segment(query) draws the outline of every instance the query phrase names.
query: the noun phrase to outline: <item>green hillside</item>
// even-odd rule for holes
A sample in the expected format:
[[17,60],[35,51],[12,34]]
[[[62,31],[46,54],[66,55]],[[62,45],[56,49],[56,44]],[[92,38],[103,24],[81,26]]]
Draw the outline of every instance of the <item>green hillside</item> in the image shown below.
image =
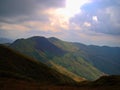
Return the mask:
[[63,41],[54,37],[50,37],[52,38],[48,38],[49,41],[60,48],[66,51],[71,52],[75,52],[79,50],[79,47],[76,47],[73,43],[69,42]]
[[100,77],[103,73],[102,73],[97,69],[92,66],[92,65],[87,62],[82,58],[79,56],[78,56],[74,53],[69,53],[67,54],[62,57],[55,57],[52,59],[52,63],[53,62],[64,67],[65,68],[75,74],[85,78],[89,80],[94,80]]
[[90,63],[95,67],[101,71],[107,74],[114,75],[120,75],[120,48],[118,47],[114,47],[102,46],[86,45],[79,43],[72,43],[63,41],[53,37],[48,39],[50,40],[49,41],[59,47],[63,49],[64,50],[71,52],[73,52],[75,54],[76,52],[76,55],[82,58],[86,61]]
[[79,48],[80,49],[76,52],[80,53],[81,57],[83,57],[86,61],[90,63],[97,68],[103,72],[110,75],[120,75],[120,49],[119,47],[115,47],[101,46],[97,46],[91,45],[87,46],[79,43],[74,43],[75,46]]
[[29,58],[23,55],[18,53],[15,51],[14,51],[7,47],[2,45],[0,45],[0,78],[14,78],[20,80],[18,79],[22,80],[33,81],[38,82],[44,84],[44,83],[47,84],[64,84],[75,83],[75,81],[69,77],[63,74],[62,74],[55,70],[50,68],[43,64],[35,60]]
[[[93,79],[98,78],[100,77],[100,73],[102,74],[101,72],[96,69],[96,68],[91,66],[91,64],[87,62],[84,58],[81,57],[81,53],[79,51],[79,47],[75,46],[74,43],[66,42],[53,37],[48,39],[50,40],[49,41],[51,42],[60,48],[62,48],[64,50],[70,52],[63,57],[61,58],[54,58],[53,62],[54,61],[56,63],[58,63],[63,66],[67,68],[72,72],[78,75],[86,78],[90,80],[95,80]],[[69,62],[69,66],[68,64]],[[77,71],[76,69],[77,67]],[[63,60],[65,61],[62,61]]]
[[[51,42],[49,39],[42,37],[30,37],[32,38],[25,39],[21,39],[17,40],[9,46],[12,48],[20,52],[33,58],[50,66],[51,68],[52,66],[51,62],[60,66],[64,68],[70,72],[76,74],[76,75],[84,78],[90,80],[94,80],[98,78],[102,75],[104,74],[101,72],[90,64],[91,63],[86,62],[79,54],[75,53],[75,52],[77,48],[71,44],[67,43],[67,44],[64,42],[57,40],[59,41],[57,46],[56,44]],[[61,45],[61,47],[59,46],[58,45]],[[60,44],[59,43],[60,41]]]

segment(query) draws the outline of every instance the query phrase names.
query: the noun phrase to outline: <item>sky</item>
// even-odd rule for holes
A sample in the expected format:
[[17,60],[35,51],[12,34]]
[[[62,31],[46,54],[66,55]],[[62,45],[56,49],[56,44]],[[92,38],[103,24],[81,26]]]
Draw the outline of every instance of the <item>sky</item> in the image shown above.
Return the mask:
[[120,0],[0,0],[0,37],[7,38],[11,39],[26,38],[33,36],[58,37],[57,38],[67,41],[74,42],[80,42],[89,45],[93,44],[94,45],[98,45],[103,46],[101,45],[114,46],[119,46],[120,48],[120,17],[119,19],[120,13]]

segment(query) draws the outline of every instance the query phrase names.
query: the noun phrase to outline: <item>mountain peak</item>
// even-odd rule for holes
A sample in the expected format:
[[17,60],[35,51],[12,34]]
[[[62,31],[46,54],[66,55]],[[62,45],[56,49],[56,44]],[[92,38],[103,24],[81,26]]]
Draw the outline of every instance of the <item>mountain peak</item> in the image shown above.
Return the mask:
[[43,36],[34,36],[26,39],[48,39]]
[[61,40],[55,37],[51,37],[47,39],[54,40]]
[[34,51],[38,51],[37,54],[38,52],[41,53],[42,52],[47,54],[47,55],[51,57],[55,55],[59,56],[64,55],[65,51],[58,47],[52,43],[46,38],[41,36],[33,36],[35,37],[31,37],[26,39],[19,39],[15,41],[18,41],[13,43],[12,42],[11,47],[16,47],[19,52],[19,48],[20,50],[23,49],[24,49],[25,52],[30,52],[28,53],[32,52],[30,50]]

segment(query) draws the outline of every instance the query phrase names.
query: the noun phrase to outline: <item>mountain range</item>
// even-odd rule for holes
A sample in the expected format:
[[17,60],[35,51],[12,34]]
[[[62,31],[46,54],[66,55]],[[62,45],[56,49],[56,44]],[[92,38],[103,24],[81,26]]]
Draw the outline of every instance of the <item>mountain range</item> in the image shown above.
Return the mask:
[[64,50],[76,53],[79,57],[80,56],[86,61],[90,63],[95,67],[101,71],[107,74],[112,75],[119,75],[120,73],[120,47],[116,47],[100,46],[90,45],[86,45],[79,43],[73,43],[62,41],[58,39],[54,38],[49,38],[49,40],[57,46],[63,49]]
[[[88,80],[95,80],[101,76],[105,74],[104,73],[95,67],[81,56],[81,55],[78,51],[76,46],[71,44],[72,43],[68,44],[68,42],[66,42],[59,40],[55,38],[48,38],[38,36],[32,37],[31,37],[27,39],[19,39],[12,43],[9,47],[13,48],[15,50],[19,51],[19,52],[24,54],[41,62],[48,65],[50,67],[55,68],[60,71],[60,69],[63,69],[69,72],[73,73],[78,76],[79,76]],[[57,44],[55,44],[55,40],[57,40]],[[61,45],[62,47],[58,46]],[[66,48],[65,46],[66,44]]]
[[[118,47],[99,46],[91,45],[85,45],[80,43],[76,43],[63,41],[54,37],[48,38],[43,37],[39,36],[35,36],[25,39],[18,39],[9,45],[9,47],[20,52],[21,53],[39,61],[43,63],[48,65],[49,67],[57,69],[58,71],[63,72],[63,70],[69,73],[72,73],[72,75],[87,79],[88,80],[95,80],[101,76],[106,74],[111,75],[119,75],[120,73],[120,48]],[[62,68],[62,71],[61,70]]]
[[[24,55],[21,53],[17,52],[17,51],[10,48],[8,46],[0,45],[0,90],[120,90],[120,77],[119,75],[109,76],[103,76],[98,79],[94,81],[87,81],[86,79],[78,77],[80,78],[78,79],[82,81],[78,81],[72,77],[76,76],[72,73],[72,74],[59,66],[60,68],[60,70],[56,69],[56,67],[52,68],[46,65],[35,59],[33,59]],[[72,75],[69,75],[70,74]]]

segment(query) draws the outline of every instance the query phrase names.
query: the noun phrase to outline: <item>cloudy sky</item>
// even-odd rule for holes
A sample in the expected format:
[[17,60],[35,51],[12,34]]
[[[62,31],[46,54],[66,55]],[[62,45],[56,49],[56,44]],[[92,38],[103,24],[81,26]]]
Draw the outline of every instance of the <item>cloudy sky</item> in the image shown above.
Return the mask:
[[63,40],[75,42],[79,42],[87,44],[103,45],[116,46],[120,46],[120,0],[0,0],[0,37],[8,38],[12,39],[23,38],[27,38],[32,36],[36,36],[55,37],[59,38]]

